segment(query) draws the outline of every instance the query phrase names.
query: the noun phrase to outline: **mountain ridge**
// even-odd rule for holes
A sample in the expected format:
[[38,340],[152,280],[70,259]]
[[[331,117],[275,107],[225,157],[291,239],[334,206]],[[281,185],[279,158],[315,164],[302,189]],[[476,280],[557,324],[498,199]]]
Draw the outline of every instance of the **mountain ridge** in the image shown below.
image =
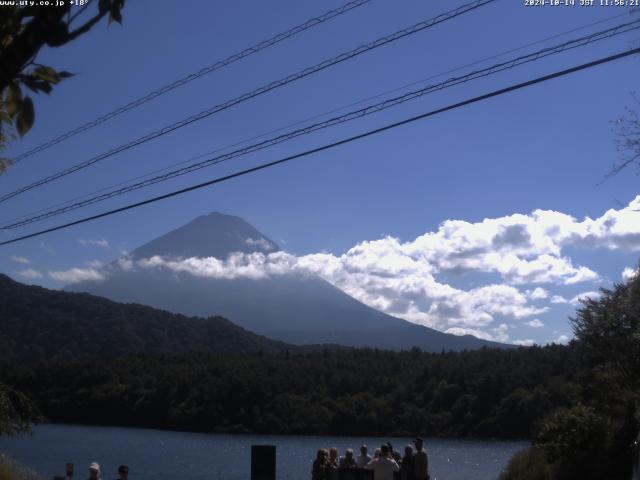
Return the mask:
[[[483,340],[469,335],[459,336],[448,334],[385,314],[360,302],[318,276],[288,273],[267,278],[216,278],[195,275],[182,271],[172,271],[164,267],[120,269],[115,261],[105,280],[98,282],[83,282],[68,286],[67,290],[84,291],[120,302],[145,304],[161,309],[190,316],[206,317],[212,315],[220,315],[253,332],[275,339],[298,345],[332,343],[345,346],[366,347],[400,350],[417,346],[427,351],[460,350],[488,347],[509,348],[509,345]],[[128,259],[133,262],[155,257],[176,259],[193,258],[214,258],[224,260],[234,253],[269,253],[282,251],[279,246],[240,217],[214,212],[208,215],[202,216],[135,249]]]
[[206,318],[188,317],[137,304],[124,304],[88,294],[51,290],[41,287],[22,284],[0,273],[0,310],[4,313],[0,326],[0,359],[4,361],[28,361],[52,359],[74,359],[96,357],[116,357],[133,353],[152,353],[175,354],[194,352],[214,353],[275,354],[289,350],[295,351],[296,347],[252,333],[219,316]]

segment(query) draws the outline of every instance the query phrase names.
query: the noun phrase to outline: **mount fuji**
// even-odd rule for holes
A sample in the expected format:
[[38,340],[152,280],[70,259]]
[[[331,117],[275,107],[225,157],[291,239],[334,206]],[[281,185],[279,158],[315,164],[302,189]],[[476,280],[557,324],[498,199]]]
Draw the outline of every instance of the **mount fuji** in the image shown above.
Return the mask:
[[[201,217],[137,248],[126,257],[103,267],[104,280],[80,282],[69,286],[65,290],[89,293],[119,302],[138,303],[189,316],[209,317],[215,315],[227,318],[237,325],[264,336],[299,345],[327,343],[348,346],[401,350],[416,346],[425,351],[460,350],[488,347],[509,347],[504,344],[483,340],[470,335],[458,336],[444,333],[391,316],[365,305],[319,277],[308,274],[289,273],[258,278],[250,276],[215,276],[195,275],[191,272],[166,268],[166,262],[202,259],[217,259],[221,262],[242,254],[269,254],[281,251],[278,245],[241,218],[219,213],[213,213]],[[139,268],[140,262],[146,262],[147,268]]]

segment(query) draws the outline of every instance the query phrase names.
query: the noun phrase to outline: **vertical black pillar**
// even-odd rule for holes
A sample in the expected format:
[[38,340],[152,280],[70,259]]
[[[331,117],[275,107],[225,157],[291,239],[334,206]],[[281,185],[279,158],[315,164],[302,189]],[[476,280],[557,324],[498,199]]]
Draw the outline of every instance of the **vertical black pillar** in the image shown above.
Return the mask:
[[276,480],[276,447],[273,445],[252,445],[251,450],[251,480]]

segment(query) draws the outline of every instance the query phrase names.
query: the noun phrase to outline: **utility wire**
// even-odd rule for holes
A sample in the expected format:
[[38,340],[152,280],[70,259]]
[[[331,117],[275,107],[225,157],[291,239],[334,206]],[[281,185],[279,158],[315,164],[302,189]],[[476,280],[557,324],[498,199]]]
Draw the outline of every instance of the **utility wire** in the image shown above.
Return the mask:
[[102,154],[63,170],[6,194],[0,197],[0,203],[33,189],[88,167],[111,156],[167,134],[173,131],[198,121],[243,102],[345,61],[395,41],[456,17],[497,0],[477,0],[455,9],[386,36],[347,52],[268,84],[250,92],[208,109],[150,133],[133,141],[114,148]]
[[156,202],[239,177],[327,150],[365,138],[436,115],[528,87],[551,80],[640,53],[640,48],[635,48],[556,72],[500,89],[453,104],[415,116],[328,144],[270,162],[262,164],[224,176],[158,196],[74,221],[1,242],[0,246],[6,245],[70,227]]
[[[372,0],[353,0],[335,9],[329,11],[319,16],[310,19],[303,23],[276,35],[255,45],[214,63],[136,99],[97,118],[33,148],[13,158],[13,163],[17,163],[28,157],[45,150],[64,141],[110,120],[124,113],[140,106],[162,95],[187,84],[196,79],[220,69],[281,42],[309,29],[370,2]],[[82,8],[72,19],[82,12]]]
[[0,226],[0,230],[6,230],[13,229],[56,216],[136,190],[202,169],[241,156],[246,155],[307,134],[370,115],[421,97],[427,94],[494,74],[556,54],[629,32],[640,28],[640,19],[579,38],[567,41],[555,46],[549,47],[457,77],[453,77],[443,82],[425,87],[345,114],[295,130],[231,152],[221,155],[130,185],[59,208],[12,223]]
[[15,217],[6,220],[0,223],[5,224],[22,220],[55,208],[61,207],[96,195],[109,190],[126,185],[132,182],[146,178],[195,161],[213,154],[251,142],[275,133],[333,114],[351,107],[365,103],[425,82],[484,63],[527,48],[544,43],[557,38],[629,15],[629,13],[625,12],[546,37],[475,61],[419,80],[408,83],[403,85],[350,103],[262,133],[215,149],[159,169],[154,170],[97,190],[92,192],[74,197],[68,200]]

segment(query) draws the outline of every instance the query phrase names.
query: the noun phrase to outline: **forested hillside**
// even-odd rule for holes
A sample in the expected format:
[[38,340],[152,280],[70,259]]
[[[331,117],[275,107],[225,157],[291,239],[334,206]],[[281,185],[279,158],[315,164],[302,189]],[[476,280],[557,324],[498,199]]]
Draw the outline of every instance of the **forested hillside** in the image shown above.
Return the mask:
[[92,295],[54,291],[35,286],[26,286],[0,274],[0,360],[10,360],[31,361],[41,359],[99,357],[112,357],[133,353],[180,353],[194,351],[208,352],[263,353],[275,353],[295,347],[254,334],[221,317],[201,318],[191,318],[140,305],[118,303]]
[[572,382],[574,354],[571,348],[560,346],[507,350],[484,350],[461,353],[432,354],[419,351],[397,352],[362,350],[327,351],[304,355],[254,356],[192,354],[176,356],[135,355],[111,361],[52,362],[20,367],[8,365],[0,370],[1,378],[30,395],[50,419],[55,421],[144,426],[181,430],[355,435],[415,435],[502,437],[528,437],[536,421],[558,406],[573,404],[580,388]]

